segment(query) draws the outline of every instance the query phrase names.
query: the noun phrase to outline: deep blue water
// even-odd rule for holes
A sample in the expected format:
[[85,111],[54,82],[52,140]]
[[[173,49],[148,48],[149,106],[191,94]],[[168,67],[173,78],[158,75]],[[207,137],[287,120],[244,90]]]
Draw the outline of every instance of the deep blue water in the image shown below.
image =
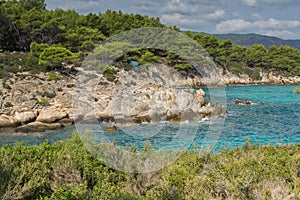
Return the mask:
[[[163,124],[142,125],[138,127],[127,127],[119,128],[118,131],[106,133],[99,133],[99,127],[88,127],[96,137],[98,141],[113,141],[122,146],[136,146],[140,149],[149,140],[155,148],[192,148],[193,144],[199,146],[214,146],[215,150],[219,150],[224,145],[228,148],[240,146],[248,139],[253,143],[258,143],[262,145],[269,144],[274,145],[279,144],[296,143],[300,143],[300,95],[293,94],[293,90],[298,86],[274,85],[252,85],[250,86],[231,86],[225,88],[226,94],[226,105],[228,113],[224,121],[220,120],[214,120],[194,123],[190,124],[174,125],[169,123]],[[0,133],[0,146],[7,144],[14,144],[17,142],[23,142],[26,144],[38,144],[46,140],[53,142],[70,138],[72,132],[76,131],[76,127],[72,126],[59,131],[21,135],[22,134],[15,134],[10,131]],[[210,92],[215,101],[222,100],[222,89],[206,91],[210,100]],[[251,106],[241,105],[233,105],[234,99],[244,99],[255,103]]]

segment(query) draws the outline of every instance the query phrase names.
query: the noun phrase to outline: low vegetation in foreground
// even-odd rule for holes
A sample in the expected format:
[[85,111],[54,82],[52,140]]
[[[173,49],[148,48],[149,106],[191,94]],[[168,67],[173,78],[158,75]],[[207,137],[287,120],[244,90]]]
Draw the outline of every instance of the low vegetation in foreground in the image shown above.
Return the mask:
[[158,172],[145,174],[128,174],[112,169],[93,157],[84,147],[76,133],[72,138],[64,142],[50,144],[46,142],[38,146],[27,146],[20,144],[13,147],[8,145],[0,147],[0,199],[286,199],[300,199],[300,144],[279,146],[265,146],[253,145],[247,140],[242,148],[237,148],[230,150],[224,150],[216,154],[209,152],[187,151],[176,161]]

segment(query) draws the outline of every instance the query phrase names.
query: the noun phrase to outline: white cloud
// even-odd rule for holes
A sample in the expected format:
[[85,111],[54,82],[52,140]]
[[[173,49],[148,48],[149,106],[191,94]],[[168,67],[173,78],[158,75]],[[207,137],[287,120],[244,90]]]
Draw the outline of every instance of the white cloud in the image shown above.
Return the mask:
[[216,31],[220,33],[227,33],[249,29],[251,26],[251,22],[246,21],[242,19],[233,19],[231,20],[221,21],[216,27]]
[[179,13],[174,13],[172,14],[163,14],[161,17],[162,22],[172,25],[180,25],[185,27],[190,27],[194,25],[198,25],[202,23],[203,23],[203,21],[199,19],[191,19],[188,17]]
[[269,30],[265,32],[262,32],[260,33],[265,35],[272,36],[276,36],[282,38],[292,38],[297,36],[296,34],[291,31],[287,30]]
[[277,36],[286,38],[288,37],[292,37],[297,36],[289,29],[292,29],[300,27],[300,21],[294,20],[279,20],[272,18],[270,18],[266,20],[259,20],[251,22],[250,21],[246,21],[242,19],[235,19],[223,21],[219,23],[216,27],[216,31],[219,33],[223,33],[244,32],[255,32],[260,34]]
[[255,0],[242,0],[243,3],[248,6],[255,6],[257,3],[257,1]]
[[[105,0],[46,0],[47,8],[52,9],[58,8],[69,9],[73,9],[81,13],[86,14],[90,12],[96,13],[103,12],[108,9],[115,10],[121,10],[125,13],[139,13],[143,15],[147,15],[153,17],[159,17],[163,23],[170,25],[176,25],[183,29],[189,29],[201,32],[206,32],[211,33],[216,31],[219,33],[238,32],[242,33],[249,32],[253,32],[269,34],[273,33],[277,35],[282,31],[286,39],[293,31],[296,38],[300,36],[300,28],[298,20],[291,20],[299,18],[300,0],[236,0],[232,1],[224,0],[153,0],[149,1],[137,0],[132,0],[129,2],[122,0],[115,0],[111,1]],[[276,16],[276,19],[271,17]],[[250,7],[245,7],[245,5]]]
[[222,9],[218,9],[220,10],[217,10],[212,13],[207,14],[204,16],[208,19],[219,19],[225,16],[226,12]]
[[252,23],[253,28],[268,29],[279,29],[292,28],[299,27],[300,25],[300,21],[294,20],[277,20],[273,18],[269,18],[268,20],[264,20],[256,21]]
[[300,1],[296,0],[242,0],[242,2],[246,5],[251,7],[263,4],[266,4],[278,6],[278,5],[281,6],[287,6],[293,4],[293,5],[298,4],[300,4]]
[[265,17],[262,15],[258,13],[253,13],[252,16],[255,20],[263,20]]

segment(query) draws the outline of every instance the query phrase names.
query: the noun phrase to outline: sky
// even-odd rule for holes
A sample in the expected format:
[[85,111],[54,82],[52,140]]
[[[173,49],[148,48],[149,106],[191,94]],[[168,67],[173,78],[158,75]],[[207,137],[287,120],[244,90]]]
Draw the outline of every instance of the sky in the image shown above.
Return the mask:
[[189,30],[198,32],[215,33],[254,33],[272,36],[276,36],[285,39],[300,39],[300,0],[150,0],[85,0],[46,0],[47,8],[50,9],[60,8],[65,9],[73,9],[82,14],[105,12],[107,9],[114,10],[120,10],[125,13],[137,13],[154,17],[159,17],[161,22],[171,26],[176,25],[182,30]]

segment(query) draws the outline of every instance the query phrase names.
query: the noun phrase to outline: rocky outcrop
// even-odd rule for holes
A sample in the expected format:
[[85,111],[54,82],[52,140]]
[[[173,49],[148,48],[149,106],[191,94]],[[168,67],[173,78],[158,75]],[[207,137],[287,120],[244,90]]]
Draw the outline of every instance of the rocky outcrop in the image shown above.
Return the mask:
[[[118,81],[114,82],[110,82],[97,73],[91,73],[97,78],[89,78],[87,81],[89,86],[97,90],[92,90],[93,94],[87,94],[83,97],[91,100],[79,99],[76,103],[81,106],[76,108],[72,104],[72,95],[75,79],[74,77],[57,74],[57,79],[53,80],[48,80],[48,73],[43,73],[32,75],[26,72],[16,74],[11,77],[3,79],[0,85],[1,96],[0,97],[0,128],[21,126],[17,130],[23,132],[40,131],[59,128],[71,125],[76,121],[84,120],[82,121],[95,123],[96,120],[110,124],[108,129],[112,130],[114,126],[123,126],[162,121],[166,120],[176,122],[197,120],[198,118],[215,117],[221,117],[226,114],[226,110],[219,104],[207,103],[204,98],[205,94],[203,90],[185,89],[183,88],[191,88],[205,85],[206,80],[199,76],[194,75],[190,76],[183,76],[164,64],[157,64],[159,65],[144,68],[141,66],[129,71],[119,70],[117,75]],[[227,71],[218,84],[222,85],[249,84],[300,84],[300,77],[287,77],[274,75],[273,73],[265,73],[261,72],[255,79],[246,74],[233,74]],[[241,104],[250,105],[248,101],[236,102],[236,104]],[[219,80],[214,80],[210,82],[216,82]]]
[[[226,110],[219,104],[207,103],[204,98],[205,94],[202,89],[184,89],[205,85],[205,81],[202,77],[194,75],[190,76],[183,76],[164,64],[159,64],[147,68],[147,66],[141,66],[130,71],[118,70],[118,81],[114,82],[107,81],[101,74],[93,73],[87,81],[87,85],[91,86],[92,90],[76,102],[77,108],[72,105],[72,97],[73,89],[76,77],[66,76],[59,74],[57,80],[48,80],[48,73],[43,73],[32,75],[27,72],[16,74],[11,77],[1,80],[0,89],[1,93],[0,100],[0,128],[22,126],[22,129],[31,130],[46,130],[47,128],[58,128],[71,125],[76,121],[95,122],[95,118],[96,120],[117,126],[123,125],[123,126],[146,123],[157,122],[166,120],[176,122],[197,120],[197,118],[214,117],[221,117],[226,114]],[[245,74],[233,74],[227,71],[220,81],[221,86],[223,81],[224,85],[245,84],[300,84],[300,77],[284,77],[262,72],[254,79]],[[235,102],[235,103],[248,105],[248,102]],[[52,127],[48,124],[56,125]]]
[[[112,83],[106,82],[105,78],[98,76],[96,81],[91,79],[89,74],[78,79],[84,80],[79,88],[85,88],[76,92],[78,101],[74,103],[77,110],[74,117],[83,123],[95,123],[94,117],[103,122],[110,122],[120,126],[134,125],[138,124],[165,121],[172,121],[177,123],[184,121],[194,121],[204,116],[219,117],[226,114],[226,110],[219,104],[207,104],[204,99],[205,93],[202,89],[193,89],[193,86],[200,84],[199,77],[195,77],[194,81],[189,77],[183,76],[171,67],[160,64],[149,66],[142,66],[129,71],[120,71],[117,75],[119,81]],[[97,88],[97,90],[91,90],[88,88]],[[87,98],[91,96],[96,98]],[[106,84],[98,84],[100,82]],[[86,113],[79,112],[86,111]]]
[[63,119],[64,118],[68,117],[68,113],[64,110],[59,109],[50,107],[42,110],[41,110],[36,120],[37,121],[47,123],[52,123]]
[[250,75],[244,74],[232,74],[231,72],[227,72],[223,77],[224,83],[226,85],[237,85],[256,84],[300,84],[300,76],[288,77],[280,75],[276,75],[271,72],[271,73],[260,72],[258,77],[257,77],[254,79],[249,76]]
[[3,115],[0,115],[0,128],[15,127],[19,125],[21,123],[13,117],[9,116],[5,114],[1,114]]
[[14,117],[18,122],[22,123],[22,124],[31,122],[35,121],[35,120],[37,117],[37,112],[27,111],[25,112],[16,112],[14,116]]
[[47,130],[58,130],[64,127],[62,124],[58,123],[46,123],[38,122],[36,121],[16,128],[15,131],[15,132],[20,133],[24,133],[39,132],[43,132]]

